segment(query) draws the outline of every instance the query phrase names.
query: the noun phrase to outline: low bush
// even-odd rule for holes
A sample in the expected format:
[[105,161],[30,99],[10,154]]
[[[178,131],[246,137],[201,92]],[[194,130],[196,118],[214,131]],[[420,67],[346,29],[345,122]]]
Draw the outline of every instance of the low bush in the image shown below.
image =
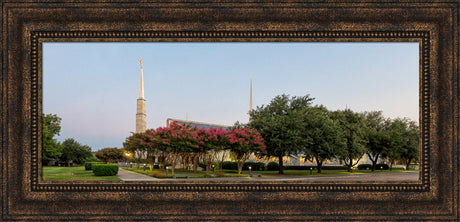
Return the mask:
[[249,166],[251,166],[251,169],[255,171],[261,171],[265,170],[265,163],[261,162],[257,162],[250,161],[246,162],[245,162],[243,166],[243,170],[249,170]]
[[269,162],[267,165],[266,169],[270,171],[280,170],[279,169],[279,164],[276,162]]
[[237,164],[236,162],[228,161],[224,161],[222,164],[222,169],[235,170],[237,170],[238,169]]
[[117,174],[119,169],[117,165],[109,164],[94,164],[96,165],[92,165],[93,173],[97,176],[113,176]]
[[85,165],[85,170],[92,170],[92,166],[98,164],[104,164],[104,162],[86,162]]
[[367,170],[372,169],[372,165],[370,164],[360,164],[357,166],[358,170]]
[[374,169],[379,170],[388,170],[389,169],[389,165],[385,164],[376,164],[376,168]]

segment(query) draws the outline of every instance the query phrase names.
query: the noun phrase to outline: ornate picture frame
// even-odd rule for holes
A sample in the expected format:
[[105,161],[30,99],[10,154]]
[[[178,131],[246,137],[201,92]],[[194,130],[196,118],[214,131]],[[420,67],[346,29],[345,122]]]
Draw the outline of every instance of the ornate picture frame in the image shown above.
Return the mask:
[[[396,220],[460,220],[459,199],[460,192],[458,134],[458,66],[459,62],[458,23],[459,1],[432,2],[352,1],[330,1],[326,3],[313,1],[279,1],[275,2],[243,1],[146,1],[142,2],[118,1],[54,1],[50,0],[18,1],[2,0],[2,13],[1,114],[1,164],[2,220],[205,220]],[[420,46],[420,127],[421,131],[420,180],[415,182],[398,182],[372,183],[360,181],[344,182],[201,182],[92,182],[44,181],[40,178],[42,90],[42,42],[130,42],[140,42],[383,42],[418,42]]]

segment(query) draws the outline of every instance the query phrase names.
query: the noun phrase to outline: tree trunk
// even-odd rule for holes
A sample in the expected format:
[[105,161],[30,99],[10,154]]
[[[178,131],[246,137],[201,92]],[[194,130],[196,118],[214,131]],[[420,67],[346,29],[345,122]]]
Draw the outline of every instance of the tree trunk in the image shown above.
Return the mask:
[[284,174],[283,158],[283,156],[278,156],[279,162],[279,174]]
[[193,158],[193,172],[196,173],[197,173],[198,164],[199,160],[198,155],[195,155]]
[[372,166],[371,171],[374,172],[376,167],[377,161],[380,154],[377,154],[375,158],[372,158],[372,154],[371,156],[368,152],[367,154],[372,163]]
[[206,174],[210,174],[211,167],[210,167],[212,162],[210,161],[206,161]]
[[410,163],[412,159],[413,158],[409,158],[406,162],[406,170],[409,170]]
[[320,173],[321,173],[321,172],[323,161],[321,161],[316,157],[315,157],[317,164],[317,172]]
[[238,173],[239,174],[241,174],[243,165],[244,165],[244,162],[240,161],[237,161]]

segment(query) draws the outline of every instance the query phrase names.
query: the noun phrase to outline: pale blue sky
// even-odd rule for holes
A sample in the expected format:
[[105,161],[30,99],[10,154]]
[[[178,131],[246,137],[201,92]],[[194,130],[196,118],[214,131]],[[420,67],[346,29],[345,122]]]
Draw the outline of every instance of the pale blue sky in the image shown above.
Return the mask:
[[73,138],[83,144],[88,145],[95,151],[107,147],[121,147],[126,137],[135,130],[136,101],[138,94],[140,66],[137,59],[144,60],[144,82],[147,118],[147,128],[165,126],[167,118],[185,119],[188,113],[188,120],[227,125],[239,121],[244,123],[248,122],[249,94],[249,85],[251,78],[253,83],[253,101],[254,107],[269,103],[272,98],[283,93],[293,96],[309,95],[315,98],[314,104],[322,104],[332,110],[349,108],[355,111],[367,111],[382,110],[386,117],[407,117],[418,122],[419,47],[418,43],[158,43],[43,43],[43,112],[56,114],[62,118],[62,130],[58,140]]

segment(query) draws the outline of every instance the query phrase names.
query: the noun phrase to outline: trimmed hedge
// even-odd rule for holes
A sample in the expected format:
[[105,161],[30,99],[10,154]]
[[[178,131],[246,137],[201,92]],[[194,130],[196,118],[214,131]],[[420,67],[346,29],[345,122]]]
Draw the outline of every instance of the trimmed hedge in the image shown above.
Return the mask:
[[228,161],[224,161],[222,164],[222,169],[235,170],[237,170],[238,169],[237,164],[236,162]]
[[92,166],[98,164],[104,164],[104,162],[86,162],[85,165],[85,170],[92,170]]
[[119,169],[120,168],[116,165],[112,164],[97,164],[92,166],[93,169],[93,173],[97,176],[113,176],[117,174]]
[[272,162],[274,161],[268,163],[266,168],[268,171],[272,171],[279,170],[279,164],[276,162]]
[[367,170],[372,169],[372,165],[370,164],[360,164],[357,166],[358,170]]
[[380,169],[385,170],[389,170],[389,165],[385,164],[376,164],[376,170],[382,170]]
[[257,162],[250,161],[246,162],[245,162],[243,166],[243,170],[249,170],[249,166],[251,166],[251,170],[257,171],[261,171],[265,170],[265,163],[261,162]]

